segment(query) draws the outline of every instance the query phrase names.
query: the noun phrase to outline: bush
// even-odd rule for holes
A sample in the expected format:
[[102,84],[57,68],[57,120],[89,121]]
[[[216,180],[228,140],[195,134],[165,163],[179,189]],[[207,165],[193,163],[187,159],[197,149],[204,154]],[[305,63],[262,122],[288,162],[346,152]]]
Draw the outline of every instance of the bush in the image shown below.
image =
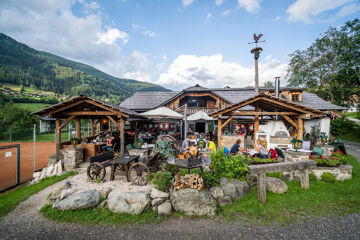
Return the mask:
[[356,123],[344,117],[342,118],[338,118],[331,121],[331,134],[334,136],[340,136],[344,134],[351,133],[355,131],[355,133],[359,133],[360,135],[360,129],[356,124]]
[[276,159],[268,159],[264,158],[264,159],[256,157],[254,157],[251,161],[251,162],[260,163],[276,163]]
[[332,173],[328,172],[324,172],[321,176],[321,180],[326,182],[333,183],[337,180],[336,179],[334,175]]
[[282,179],[283,173],[284,172],[273,172],[271,173],[270,173],[265,174],[269,177],[278,178],[278,179]]
[[317,165],[323,166],[321,165],[332,167],[340,166],[347,163],[348,161],[347,156],[344,154],[339,150],[340,151],[334,152],[333,152],[331,157],[329,158],[322,157],[318,158],[318,157],[313,155],[309,155],[310,159],[316,161]]
[[169,190],[171,186],[171,182],[173,178],[173,176],[171,172],[158,172],[154,174],[152,174],[152,182],[158,190],[166,192],[169,192]]
[[311,173],[309,175],[309,181],[317,181],[318,180],[315,174]]

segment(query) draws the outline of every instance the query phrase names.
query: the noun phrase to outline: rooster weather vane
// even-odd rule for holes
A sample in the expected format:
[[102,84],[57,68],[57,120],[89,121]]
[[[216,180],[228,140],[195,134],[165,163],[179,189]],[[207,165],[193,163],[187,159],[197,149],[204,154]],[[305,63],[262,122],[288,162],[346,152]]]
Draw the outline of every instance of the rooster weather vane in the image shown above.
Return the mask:
[[259,56],[263,49],[262,48],[257,46],[258,43],[261,42],[265,42],[265,40],[261,41],[260,40],[259,42],[260,38],[264,35],[260,33],[261,34],[256,35],[256,33],[254,33],[253,36],[254,42],[250,42],[247,44],[254,44],[254,43],[256,44],[255,49],[254,47],[251,51],[251,53],[255,53],[255,58],[259,58]]

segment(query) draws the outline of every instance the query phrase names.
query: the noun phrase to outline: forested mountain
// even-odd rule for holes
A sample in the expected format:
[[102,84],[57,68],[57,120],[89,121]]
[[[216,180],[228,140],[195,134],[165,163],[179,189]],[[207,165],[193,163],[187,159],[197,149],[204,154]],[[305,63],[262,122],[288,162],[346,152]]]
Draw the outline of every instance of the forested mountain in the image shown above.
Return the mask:
[[105,73],[91,66],[69,60],[46,52],[38,51],[23,44],[18,42],[5,34],[0,33],[0,82],[16,84],[31,87],[35,89],[43,90],[71,96],[84,94],[96,97],[116,103],[120,103],[124,99],[137,91],[169,91],[159,85],[128,79],[116,78]]

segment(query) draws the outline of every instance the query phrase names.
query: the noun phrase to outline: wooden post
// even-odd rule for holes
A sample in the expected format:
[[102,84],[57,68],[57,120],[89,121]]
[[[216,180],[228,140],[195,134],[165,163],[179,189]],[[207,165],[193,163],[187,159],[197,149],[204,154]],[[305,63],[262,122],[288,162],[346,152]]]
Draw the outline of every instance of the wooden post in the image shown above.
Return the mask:
[[304,189],[309,189],[309,180],[308,169],[305,169],[301,171],[301,188]]
[[134,142],[137,141],[138,131],[138,122],[136,121],[134,125],[135,125],[134,128]]
[[94,128],[94,121],[95,120],[91,119],[91,136],[94,136],[95,135]]
[[125,145],[125,141],[124,126],[125,128],[124,124],[124,120],[121,116],[117,116],[120,118],[120,122],[119,126],[120,130],[120,155],[123,156],[124,154]]
[[298,120],[298,140],[302,140],[301,141],[303,140],[303,128],[304,128],[303,124],[303,120],[299,115]]
[[265,203],[266,201],[266,188],[265,177],[265,173],[260,172],[260,173],[257,174],[257,181],[258,195],[258,199],[261,203]]
[[222,123],[222,115],[219,115],[218,118],[218,149],[220,149],[221,145],[221,139]]
[[[254,129],[254,145],[256,142],[256,132],[259,131],[259,115],[256,114],[255,116]],[[259,110],[258,103],[255,103],[255,112],[258,112]]]
[[108,123],[109,131],[112,132],[112,121],[108,121]]
[[81,120],[80,119],[76,119],[76,128],[77,138],[80,139],[81,137]]
[[61,119],[57,118],[56,118],[56,157],[58,161],[59,159],[59,154],[60,156],[59,152],[61,148],[61,131],[60,127]]
[[100,126],[99,124],[99,130],[102,131],[103,131],[103,124],[102,120],[104,119],[100,119],[99,122]]

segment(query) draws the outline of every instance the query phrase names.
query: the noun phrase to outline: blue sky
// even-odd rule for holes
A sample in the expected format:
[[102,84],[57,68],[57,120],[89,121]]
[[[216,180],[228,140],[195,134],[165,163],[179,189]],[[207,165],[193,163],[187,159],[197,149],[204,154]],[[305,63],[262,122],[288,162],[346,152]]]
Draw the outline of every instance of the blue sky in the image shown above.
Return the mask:
[[273,80],[275,76],[285,76],[289,59],[288,55],[297,49],[304,49],[331,26],[341,26],[347,21],[359,16],[360,4],[357,0],[347,0],[226,0],[108,0],[99,1],[85,0],[1,0],[0,5],[0,31],[32,47],[85,63],[89,64],[112,75],[157,83],[174,90],[193,85],[197,83],[210,87],[223,87],[227,85],[234,87],[244,87],[253,84],[254,73],[253,66],[253,57],[250,52],[253,33],[262,33],[266,42],[260,45],[264,48],[260,63],[260,81]]

